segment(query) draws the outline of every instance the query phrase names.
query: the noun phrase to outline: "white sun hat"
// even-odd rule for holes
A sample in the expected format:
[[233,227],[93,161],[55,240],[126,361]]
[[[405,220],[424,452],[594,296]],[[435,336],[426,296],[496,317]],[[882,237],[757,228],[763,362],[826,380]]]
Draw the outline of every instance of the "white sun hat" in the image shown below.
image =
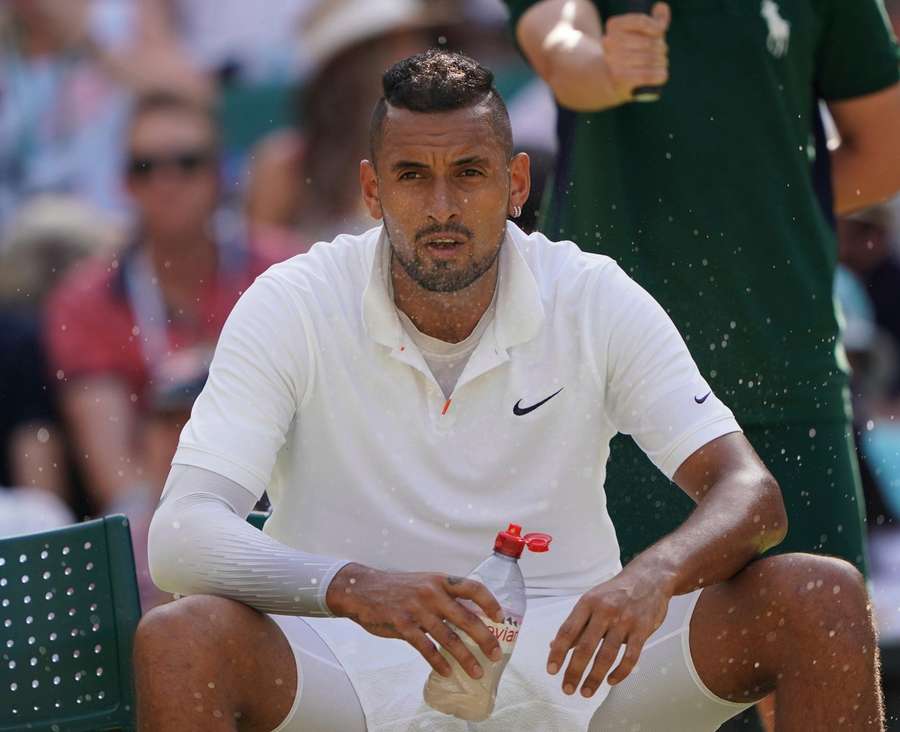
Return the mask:
[[321,0],[318,6],[310,11],[306,16],[300,30],[300,52],[308,69],[320,68],[340,52],[363,41],[400,30],[430,27],[440,23],[451,22],[455,17],[451,4],[433,0],[427,3],[420,0]]

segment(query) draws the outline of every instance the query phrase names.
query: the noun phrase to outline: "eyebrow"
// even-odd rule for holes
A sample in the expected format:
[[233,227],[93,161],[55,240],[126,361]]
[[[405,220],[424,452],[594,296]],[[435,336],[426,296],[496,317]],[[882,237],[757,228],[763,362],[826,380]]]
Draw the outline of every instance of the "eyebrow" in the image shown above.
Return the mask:
[[465,158],[459,159],[453,162],[452,165],[457,166],[462,166],[476,164],[487,164],[490,162],[488,158],[481,156],[476,155]]
[[[431,166],[424,163],[412,161],[406,161],[402,160],[395,163],[391,166],[392,171],[397,171],[401,169],[418,169],[422,170],[427,169]],[[451,165],[456,167],[474,164],[486,164],[490,161],[484,156],[475,155],[469,157],[458,159],[452,162]]]
[[395,171],[402,169],[406,169],[410,168],[417,169],[427,169],[429,166],[423,163],[412,161],[398,161],[391,166],[391,169]]

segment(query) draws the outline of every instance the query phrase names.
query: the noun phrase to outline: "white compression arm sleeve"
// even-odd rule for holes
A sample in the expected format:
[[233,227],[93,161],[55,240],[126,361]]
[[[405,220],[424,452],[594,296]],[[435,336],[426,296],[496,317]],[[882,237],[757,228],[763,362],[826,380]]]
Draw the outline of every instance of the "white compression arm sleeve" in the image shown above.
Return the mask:
[[332,616],[324,598],[331,579],[349,561],[307,554],[278,542],[249,524],[246,519],[256,502],[256,497],[240,485],[211,471],[184,465],[173,465],[149,530],[148,551],[151,577],[159,589],[181,595],[210,594],[231,598],[263,612],[307,616]]

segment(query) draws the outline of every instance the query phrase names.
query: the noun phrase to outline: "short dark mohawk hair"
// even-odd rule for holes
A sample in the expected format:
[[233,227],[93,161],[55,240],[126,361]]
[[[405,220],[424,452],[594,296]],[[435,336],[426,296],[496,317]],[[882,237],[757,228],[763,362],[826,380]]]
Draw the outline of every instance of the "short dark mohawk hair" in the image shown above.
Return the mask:
[[513,147],[511,127],[505,103],[494,85],[494,75],[490,70],[463,54],[437,49],[430,49],[395,63],[383,75],[383,96],[375,106],[370,127],[370,148],[373,159],[380,140],[388,106],[424,113],[450,111],[485,103],[490,107],[492,125],[507,153],[507,157],[511,159]]

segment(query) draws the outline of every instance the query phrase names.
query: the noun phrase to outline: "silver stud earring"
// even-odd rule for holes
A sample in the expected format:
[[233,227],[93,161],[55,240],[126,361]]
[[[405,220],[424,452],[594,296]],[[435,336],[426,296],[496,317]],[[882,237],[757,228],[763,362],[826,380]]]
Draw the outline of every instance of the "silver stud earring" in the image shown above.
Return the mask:
[[521,216],[522,210],[521,206],[514,206],[513,209],[511,216],[515,219]]

